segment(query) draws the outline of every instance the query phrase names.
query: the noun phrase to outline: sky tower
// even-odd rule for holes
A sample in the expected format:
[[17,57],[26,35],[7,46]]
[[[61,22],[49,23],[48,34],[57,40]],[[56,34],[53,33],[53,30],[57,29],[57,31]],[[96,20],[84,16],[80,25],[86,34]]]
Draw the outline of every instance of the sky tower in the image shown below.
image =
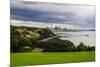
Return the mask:
[[52,24],[50,24],[51,26],[51,30],[52,28]]

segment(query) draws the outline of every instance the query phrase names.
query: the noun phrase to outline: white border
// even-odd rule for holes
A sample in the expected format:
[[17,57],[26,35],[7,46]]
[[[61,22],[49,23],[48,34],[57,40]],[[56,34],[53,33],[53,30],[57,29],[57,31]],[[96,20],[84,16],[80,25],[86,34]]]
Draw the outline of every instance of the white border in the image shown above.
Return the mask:
[[92,5],[96,5],[96,1],[94,0],[19,0],[22,1],[35,1],[46,2],[50,2],[63,3],[69,3],[72,4],[70,3],[75,4],[87,4]]
[[[9,0],[0,0],[0,67],[11,67],[9,66],[10,62],[10,55],[9,51],[10,53],[9,49],[10,51],[10,45],[9,47],[10,43],[10,26],[9,28],[10,24],[9,26],[10,22],[10,18],[9,20],[10,16],[9,9],[10,5]],[[100,37],[100,29],[99,31],[100,27],[100,6],[99,8],[100,4],[100,1],[98,0],[97,1],[97,2],[94,0],[27,0],[30,1],[34,1],[49,2],[64,3],[79,4],[83,4],[94,5],[98,6],[95,8],[97,8],[96,15],[97,19],[96,17],[96,31],[97,29],[96,34],[96,49],[97,47],[96,52],[96,60],[98,61],[94,62],[89,63],[91,62],[85,63],[77,63],[63,64],[57,64],[49,65],[45,65],[41,66],[43,65],[35,66],[33,67],[51,67],[49,66],[56,67],[89,67],[87,66],[91,67],[89,66],[94,67],[98,67],[100,62],[100,43],[99,45],[100,41],[99,43]]]
[[9,15],[10,17],[9,10],[9,0],[3,0],[1,1],[0,2],[0,67],[9,67],[9,62],[10,64],[9,60],[10,62],[10,52],[9,54],[10,50],[9,52],[10,46],[9,47],[10,42],[10,38],[9,33],[10,33],[9,29],[10,31],[9,26]]

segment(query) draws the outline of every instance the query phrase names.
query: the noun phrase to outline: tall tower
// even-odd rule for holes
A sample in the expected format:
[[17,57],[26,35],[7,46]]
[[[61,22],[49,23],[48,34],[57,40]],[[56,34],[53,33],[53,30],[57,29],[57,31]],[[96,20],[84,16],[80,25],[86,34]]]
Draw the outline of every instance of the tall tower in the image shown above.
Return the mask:
[[52,24],[50,24],[51,26],[51,30],[52,28]]

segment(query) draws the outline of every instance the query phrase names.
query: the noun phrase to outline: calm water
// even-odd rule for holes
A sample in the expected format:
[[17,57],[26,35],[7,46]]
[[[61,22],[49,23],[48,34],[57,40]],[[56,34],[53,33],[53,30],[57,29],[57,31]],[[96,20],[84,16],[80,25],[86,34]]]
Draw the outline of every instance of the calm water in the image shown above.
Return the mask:
[[56,33],[58,35],[59,35],[63,36],[59,38],[63,40],[68,40],[73,42],[76,46],[79,45],[80,42],[82,42],[86,45],[93,46],[95,45],[95,31],[82,31],[78,32],[53,32]]

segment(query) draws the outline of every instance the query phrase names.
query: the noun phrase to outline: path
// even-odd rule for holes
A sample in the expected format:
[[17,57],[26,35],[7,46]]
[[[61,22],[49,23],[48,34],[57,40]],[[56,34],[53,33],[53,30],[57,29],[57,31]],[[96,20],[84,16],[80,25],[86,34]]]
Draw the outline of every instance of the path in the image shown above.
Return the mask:
[[55,36],[51,37],[48,38],[44,39],[43,39],[37,42],[43,42],[56,38],[61,37],[59,36]]

